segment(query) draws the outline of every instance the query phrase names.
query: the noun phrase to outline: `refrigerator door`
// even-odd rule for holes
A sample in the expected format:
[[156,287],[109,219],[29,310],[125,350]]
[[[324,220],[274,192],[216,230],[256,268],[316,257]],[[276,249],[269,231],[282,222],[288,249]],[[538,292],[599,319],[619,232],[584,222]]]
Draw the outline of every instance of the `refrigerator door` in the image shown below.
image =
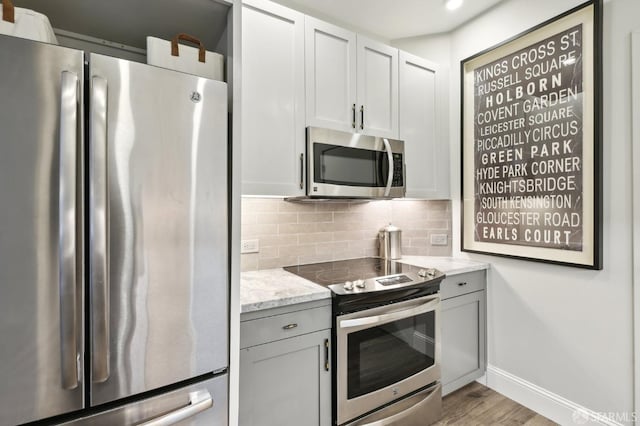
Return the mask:
[[214,378],[133,403],[122,406],[91,416],[85,417],[63,424],[63,426],[110,426],[119,425],[162,426],[172,425],[179,426],[228,426],[227,397],[227,388],[228,376],[224,374]]
[[227,87],[224,83],[92,53],[90,57],[89,185],[91,328],[91,404],[95,405],[154,389],[209,372],[223,370],[228,364],[227,183]]
[[0,36],[0,223],[0,388],[0,424],[6,425],[22,423],[80,409],[84,406],[81,357],[83,351],[82,257],[81,242],[82,205],[81,186],[82,91],[83,85],[83,52],[6,36]]

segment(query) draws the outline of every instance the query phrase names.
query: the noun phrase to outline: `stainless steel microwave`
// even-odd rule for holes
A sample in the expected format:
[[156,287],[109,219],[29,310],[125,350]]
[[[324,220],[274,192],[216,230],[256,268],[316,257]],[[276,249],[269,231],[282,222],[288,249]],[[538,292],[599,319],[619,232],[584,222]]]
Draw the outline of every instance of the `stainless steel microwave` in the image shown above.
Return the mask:
[[307,140],[307,196],[313,198],[400,198],[405,196],[405,174],[404,141],[313,127],[308,127],[306,136]]

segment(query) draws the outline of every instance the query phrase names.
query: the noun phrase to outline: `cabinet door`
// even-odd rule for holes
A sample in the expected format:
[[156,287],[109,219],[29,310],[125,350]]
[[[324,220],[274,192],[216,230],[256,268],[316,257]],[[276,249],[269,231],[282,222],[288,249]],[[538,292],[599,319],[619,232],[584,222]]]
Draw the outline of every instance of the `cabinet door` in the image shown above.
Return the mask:
[[357,89],[358,109],[357,132],[381,137],[398,138],[398,49],[357,35]]
[[331,424],[331,372],[326,369],[329,353],[330,329],[260,345],[240,350],[240,388],[239,425],[244,426],[323,426]]
[[306,83],[306,106],[307,122],[308,126],[324,127],[339,130],[352,132],[356,130],[356,34],[308,16],[305,19],[305,61]]
[[443,395],[451,392],[471,382],[484,374],[486,367],[485,342],[486,338],[486,327],[485,322],[486,310],[485,291],[480,291],[444,300],[441,306],[441,348]]
[[305,137],[304,108],[304,15],[266,0],[243,1],[242,14],[242,127],[241,131],[242,145],[242,193],[249,195],[303,195],[303,162],[300,157],[304,152]]
[[400,105],[399,138],[405,141],[407,191],[405,196],[417,198],[444,199],[450,197],[449,180],[449,171],[448,142],[443,135],[444,131],[442,122],[446,121],[439,117],[438,108],[446,108],[438,100],[440,74],[437,65],[419,57],[400,51],[399,71]]

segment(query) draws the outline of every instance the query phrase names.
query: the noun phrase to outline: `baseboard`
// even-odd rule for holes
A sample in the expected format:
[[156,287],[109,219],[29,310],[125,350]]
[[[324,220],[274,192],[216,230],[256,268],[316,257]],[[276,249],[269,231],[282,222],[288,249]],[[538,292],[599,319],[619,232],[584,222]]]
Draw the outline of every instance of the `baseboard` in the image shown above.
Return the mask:
[[566,399],[560,396],[498,368],[494,366],[489,365],[486,372],[484,384],[490,388],[561,425],[593,425],[622,426],[623,424]]

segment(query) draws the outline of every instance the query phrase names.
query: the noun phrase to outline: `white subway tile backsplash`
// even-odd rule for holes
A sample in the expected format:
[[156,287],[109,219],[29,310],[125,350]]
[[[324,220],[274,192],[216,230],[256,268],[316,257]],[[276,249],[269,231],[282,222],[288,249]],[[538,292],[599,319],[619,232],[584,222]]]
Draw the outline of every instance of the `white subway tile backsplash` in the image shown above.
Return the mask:
[[287,265],[282,266],[292,266],[298,264],[317,263],[321,262],[325,262],[334,260],[332,254],[317,254],[315,255],[303,256],[299,256],[297,262],[293,264]]
[[317,250],[317,254],[330,254],[338,252],[346,252],[349,248],[349,242],[345,241],[340,241],[338,242],[325,242],[316,244]]
[[333,234],[329,232],[315,232],[317,233],[299,234],[298,236],[298,240],[300,244],[313,243],[320,243],[333,241]]
[[349,210],[349,203],[339,203],[323,202],[316,204],[316,210],[319,212],[344,212]]
[[431,233],[430,230],[426,229],[406,229],[408,230],[403,230],[402,235],[403,240],[406,239],[425,239],[429,237]]
[[241,254],[241,271],[250,271],[259,269],[259,253],[254,253],[250,254]]
[[333,222],[334,218],[332,212],[324,212],[316,213],[304,212],[300,212],[296,215],[298,215],[298,223],[310,223],[329,222]]
[[[410,255],[451,255],[451,201],[426,201],[404,200],[365,202],[344,202],[294,203],[275,198],[242,198],[242,239],[259,239],[260,253],[241,254],[241,271],[274,268],[293,265],[378,255],[377,230],[390,223],[399,226],[403,231],[403,253]],[[431,232],[448,235],[449,244],[445,246],[432,246],[428,243]]]
[[247,239],[255,237],[265,236],[270,235],[274,235],[278,233],[278,225],[272,224],[247,224],[241,226],[241,231],[242,239]]
[[317,223],[306,223],[302,224],[294,223],[290,223],[286,224],[282,224],[278,225],[278,234],[299,234],[312,233],[316,232],[317,227]]
[[283,246],[279,247],[281,257],[298,256],[308,256],[317,254],[316,244],[301,244],[294,246]]
[[276,202],[282,200],[275,199],[253,198],[243,198],[242,203],[242,207],[243,211],[254,212],[277,212],[279,204]]
[[257,224],[281,224],[296,223],[298,222],[296,213],[257,213]]
[[334,241],[348,241],[361,240],[365,239],[368,234],[363,231],[342,231],[340,232],[333,232],[332,235]]
[[259,255],[259,259],[271,259],[279,257],[280,252],[279,247],[275,246],[271,246],[273,247],[260,247]]
[[270,201],[277,203],[277,210],[281,212],[295,212],[312,213],[316,211],[316,203],[301,203],[287,202],[280,199],[271,199]]
[[[283,246],[294,245],[298,244],[299,237],[296,233],[292,235],[274,235],[264,236],[260,238],[259,245],[260,247]],[[306,234],[300,234],[301,236]]]
[[278,257],[278,258],[259,260],[259,269],[268,269],[279,268],[285,266],[290,266],[295,265],[299,263],[299,256],[290,256],[286,257]]

